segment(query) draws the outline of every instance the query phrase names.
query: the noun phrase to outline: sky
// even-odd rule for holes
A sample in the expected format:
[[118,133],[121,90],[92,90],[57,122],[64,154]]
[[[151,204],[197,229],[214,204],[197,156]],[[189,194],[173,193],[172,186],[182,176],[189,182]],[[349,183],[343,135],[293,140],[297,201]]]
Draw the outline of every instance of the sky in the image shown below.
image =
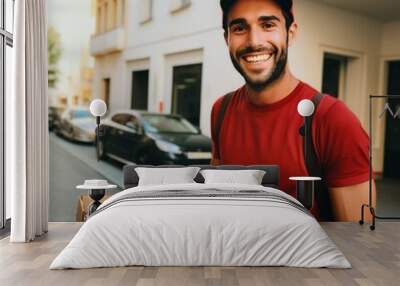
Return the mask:
[[[95,18],[91,11],[92,0],[47,0],[48,25],[53,27],[61,34],[62,55],[58,65],[61,73],[60,79],[56,88],[57,92],[49,91],[49,95],[58,94],[69,96],[73,96],[73,88],[69,79],[72,76],[75,80],[79,80],[80,64],[80,60],[83,49],[89,49],[90,36],[95,32]],[[91,57],[91,66],[94,66],[94,61]]]

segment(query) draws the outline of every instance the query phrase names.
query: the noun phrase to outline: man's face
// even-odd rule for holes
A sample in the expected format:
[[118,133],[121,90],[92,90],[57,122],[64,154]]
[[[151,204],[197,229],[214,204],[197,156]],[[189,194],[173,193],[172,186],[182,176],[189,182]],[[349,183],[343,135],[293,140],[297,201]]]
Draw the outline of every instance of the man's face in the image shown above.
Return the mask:
[[286,28],[286,23],[281,8],[274,1],[258,0],[238,0],[229,12],[227,20],[228,28],[225,37],[233,64],[238,71],[245,79],[248,85],[255,90],[262,90],[270,84],[276,81],[284,72],[286,68],[288,43],[288,32]]

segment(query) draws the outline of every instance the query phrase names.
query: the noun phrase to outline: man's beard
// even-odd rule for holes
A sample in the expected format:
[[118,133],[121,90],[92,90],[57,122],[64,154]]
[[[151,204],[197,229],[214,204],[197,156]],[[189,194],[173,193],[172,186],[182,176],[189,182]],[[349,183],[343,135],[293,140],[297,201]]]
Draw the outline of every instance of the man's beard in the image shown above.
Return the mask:
[[[288,49],[287,46],[282,50],[282,52],[275,64],[272,68],[272,71],[267,74],[264,79],[260,80],[253,81],[246,73],[237,60],[241,58],[245,54],[253,52],[259,52],[266,51],[266,48],[262,49],[258,49],[248,48],[243,51],[237,53],[236,59],[231,52],[230,54],[231,60],[233,64],[236,69],[244,78],[247,84],[252,90],[257,91],[261,91],[273,83],[281,77],[285,70],[287,62]],[[276,49],[274,49],[275,53],[276,56]]]

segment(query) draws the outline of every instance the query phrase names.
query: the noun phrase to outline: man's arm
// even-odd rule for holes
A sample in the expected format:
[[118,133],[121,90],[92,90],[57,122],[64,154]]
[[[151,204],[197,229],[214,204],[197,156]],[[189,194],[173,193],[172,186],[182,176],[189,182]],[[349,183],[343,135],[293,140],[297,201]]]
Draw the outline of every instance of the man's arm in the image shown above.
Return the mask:
[[213,157],[211,160],[210,164],[214,166],[220,165],[220,160]]
[[[332,205],[336,221],[359,221],[361,217],[361,208],[362,204],[369,204],[369,181],[363,183],[351,186],[336,188],[330,188]],[[376,182],[372,181],[372,206],[375,207],[376,205],[376,190],[375,183]],[[372,217],[368,208],[364,208],[364,217],[366,221],[370,221]]]
[[213,142],[212,144],[212,157],[210,162],[210,166],[211,165],[215,166],[220,165],[221,161],[220,163],[220,159],[216,158],[215,153],[215,147]]

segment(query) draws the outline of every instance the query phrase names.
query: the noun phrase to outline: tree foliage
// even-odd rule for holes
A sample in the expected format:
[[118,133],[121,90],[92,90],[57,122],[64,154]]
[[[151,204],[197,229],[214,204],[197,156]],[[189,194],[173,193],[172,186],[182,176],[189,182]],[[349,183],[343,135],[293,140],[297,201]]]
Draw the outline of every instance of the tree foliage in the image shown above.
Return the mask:
[[60,34],[54,28],[50,26],[48,29],[48,86],[50,87],[54,87],[57,83],[59,78],[59,74],[58,63],[62,53]]

